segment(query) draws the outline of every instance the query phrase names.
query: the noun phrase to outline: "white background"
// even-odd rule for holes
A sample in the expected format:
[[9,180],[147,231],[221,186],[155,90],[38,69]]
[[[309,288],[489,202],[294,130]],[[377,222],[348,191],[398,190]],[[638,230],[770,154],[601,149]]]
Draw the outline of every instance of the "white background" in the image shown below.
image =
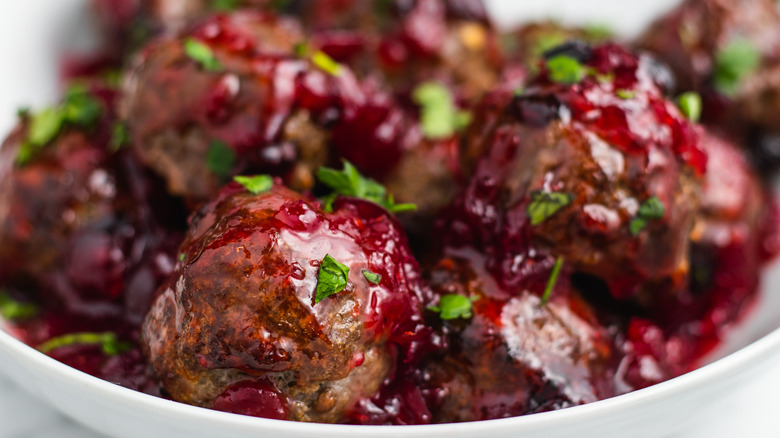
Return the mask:
[[[86,0],[0,0],[0,136],[4,136],[13,125],[15,109],[23,106],[38,107],[54,100],[57,95],[57,55],[66,50],[84,50],[89,47],[89,21],[73,6],[86,4]],[[520,19],[526,20],[551,16],[564,21],[588,23],[604,23],[627,35],[637,34],[653,16],[677,3],[676,0],[488,0],[496,21],[505,27]],[[746,396],[728,400],[722,415],[703,426],[693,438],[746,437],[780,437],[780,415],[776,396],[780,393],[780,369],[775,373],[757,380]],[[62,417],[51,408],[0,376],[0,438],[91,438],[99,436]],[[626,431],[626,436],[631,437],[631,431]]]

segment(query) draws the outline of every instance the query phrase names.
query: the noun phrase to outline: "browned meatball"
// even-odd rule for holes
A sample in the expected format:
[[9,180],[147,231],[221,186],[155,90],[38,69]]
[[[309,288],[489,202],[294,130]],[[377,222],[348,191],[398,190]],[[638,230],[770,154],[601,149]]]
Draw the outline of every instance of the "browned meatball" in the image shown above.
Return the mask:
[[[247,169],[260,170],[267,166],[279,174],[289,173],[297,154],[315,169],[324,163],[322,137],[311,123],[308,111],[293,115],[296,89],[299,85],[298,72],[306,68],[306,64],[291,58],[293,47],[303,39],[296,22],[257,13],[248,12],[214,17],[196,29],[188,38],[161,40],[144,49],[136,60],[125,81],[121,109],[134,139],[133,147],[143,161],[165,178],[171,193],[184,196],[193,201],[203,201],[213,194],[229,176]],[[206,59],[192,54],[193,47],[200,48]],[[328,84],[327,74],[311,78]],[[310,188],[312,181],[309,174],[301,184]],[[289,119],[292,126],[284,127]]]
[[0,281],[4,286],[30,294],[61,311],[94,317],[127,318],[137,324],[148,309],[153,291],[172,266],[173,252],[178,244],[177,219],[176,204],[165,196],[155,180],[148,177],[126,150],[111,150],[113,91],[101,88],[92,91],[76,87],[72,89],[63,103],[34,115],[25,115],[21,123],[3,144],[0,159],[0,267]]
[[616,389],[612,380],[618,357],[611,334],[596,318],[592,309],[574,292],[570,292],[565,272],[561,274],[548,302],[534,291],[502,289],[483,268],[484,258],[473,255],[445,257],[429,272],[432,285],[441,296],[440,307],[451,293],[474,302],[468,315],[445,321],[445,330],[450,333],[450,349],[445,359],[428,364],[430,379],[426,383],[439,393],[431,407],[434,417],[441,422],[484,420],[547,411],[587,403],[615,395]]
[[[558,256],[577,270],[604,278],[615,296],[628,297],[655,281],[665,284],[648,288],[678,290],[686,286],[688,243],[698,204],[697,194],[707,157],[701,150],[694,129],[665,98],[651,76],[648,61],[611,44],[592,49],[577,42],[548,53],[547,67],[506,107],[492,131],[482,140],[481,155],[468,188],[448,218],[453,235],[451,243],[473,244],[490,253],[490,266],[508,284],[526,284],[531,273]],[[557,75],[558,62],[574,68],[582,74],[571,85]]]
[[780,108],[780,16],[775,2],[768,0],[687,0],[670,13],[656,21],[637,42],[638,46],[652,52],[669,65],[678,77],[680,91],[697,90],[705,95],[704,119],[717,124],[730,120],[732,130],[742,136],[755,125],[773,132],[778,132]]
[[[261,384],[278,409],[273,412],[255,411],[253,415],[309,421],[337,422],[359,398],[371,396],[390,374],[393,358],[391,351],[401,338],[414,331],[420,318],[422,290],[417,269],[400,228],[382,207],[360,200],[336,200],[333,213],[324,213],[318,204],[280,186],[255,196],[234,182],[191,219],[191,229],[182,247],[182,258],[166,287],[162,288],[143,326],[143,337],[147,355],[163,385],[176,401],[234,411],[229,402],[237,388]],[[332,289],[340,280],[341,288]]]

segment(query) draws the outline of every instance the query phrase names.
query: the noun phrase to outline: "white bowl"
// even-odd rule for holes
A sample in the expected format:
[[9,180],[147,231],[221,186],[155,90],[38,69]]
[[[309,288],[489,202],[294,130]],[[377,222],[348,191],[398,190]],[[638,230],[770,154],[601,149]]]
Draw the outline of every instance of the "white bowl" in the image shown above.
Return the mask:
[[[0,371],[53,407],[96,430],[117,437],[295,437],[307,438],[382,437],[404,438],[446,436],[452,438],[477,436],[539,438],[577,437],[622,438],[692,436],[727,437],[738,431],[750,437],[777,436],[780,420],[772,414],[773,396],[780,391],[780,329],[780,294],[764,294],[753,315],[735,331],[715,357],[725,356],[689,374],[640,391],[583,406],[531,416],[471,423],[423,426],[355,426],[307,424],[247,417],[208,410],[164,400],[126,389],[92,377],[57,362],[18,341],[0,329]],[[56,98],[56,56],[74,46],[89,47],[89,34],[84,14],[86,0],[27,0],[0,2],[0,55],[4,68],[0,69],[0,135],[9,131],[15,109],[23,105],[39,106]],[[496,18],[503,24],[550,15],[566,21],[608,23],[625,34],[636,34],[651,19],[678,1],[553,0],[532,2],[489,0]],[[767,269],[763,291],[780,290],[780,263]],[[721,426],[729,418],[732,429]],[[0,413],[2,421],[14,421]]]

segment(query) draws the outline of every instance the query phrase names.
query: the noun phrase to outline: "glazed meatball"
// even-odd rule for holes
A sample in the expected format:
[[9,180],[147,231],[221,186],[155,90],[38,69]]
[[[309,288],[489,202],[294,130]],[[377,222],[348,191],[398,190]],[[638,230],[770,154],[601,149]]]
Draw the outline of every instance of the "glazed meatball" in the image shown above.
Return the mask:
[[184,226],[183,216],[163,193],[158,183],[143,171],[127,150],[113,151],[111,145],[113,112],[110,107],[114,92],[104,88],[89,89],[76,87],[71,90],[63,103],[34,115],[24,114],[20,124],[2,145],[0,206],[0,281],[4,286],[34,296],[61,311],[97,317],[123,317],[138,323],[146,312],[153,292],[173,266],[172,258],[179,241],[178,227]]
[[[166,180],[170,192],[196,202],[208,199],[231,175],[247,169],[262,170],[265,166],[279,174],[293,172],[292,164],[299,154],[315,168],[324,163],[321,129],[314,126],[308,111],[293,114],[299,100],[297,91],[305,79],[300,73],[308,69],[306,63],[292,59],[293,46],[303,38],[295,21],[249,12],[217,16],[200,26],[188,38],[164,39],[141,51],[125,81],[120,111],[134,138],[133,147],[140,157]],[[326,75],[310,75],[316,86],[329,86],[334,81]],[[205,58],[191,57],[193,48],[204,53]],[[310,175],[302,184],[311,187]],[[301,146],[296,142],[301,138],[307,140]],[[288,119],[292,125],[284,127]]]
[[[705,97],[704,120],[720,127],[727,122],[730,130],[741,138],[752,139],[755,128],[777,134],[780,109],[780,17],[775,2],[768,0],[688,0],[659,20],[636,42],[638,46],[654,53],[671,67],[678,78],[678,91],[697,90]],[[766,148],[758,139],[746,145],[761,157]],[[759,158],[770,159],[776,164],[776,154]]]
[[741,149],[728,140],[707,132],[701,132],[701,143],[709,157],[706,174],[701,194],[701,207],[691,234],[691,259],[690,286],[685,294],[677,297],[674,303],[662,303],[654,313],[656,321],[661,321],[665,327],[675,327],[681,335],[693,336],[701,345],[701,351],[694,352],[694,357],[699,358],[719,343],[724,333],[724,327],[739,320],[750,302],[756,297],[760,280],[761,268],[777,251],[777,209],[771,193],[753,172]]
[[[341,198],[333,204],[333,213],[324,213],[319,204],[278,185],[256,196],[234,182],[191,218],[191,228],[181,248],[182,257],[167,285],[161,288],[143,327],[143,342],[148,358],[165,389],[176,400],[202,406],[269,417],[321,422],[337,422],[359,398],[371,396],[391,373],[395,348],[403,348],[403,339],[421,328],[421,304],[426,295],[414,260],[409,253],[404,235],[394,219],[381,207],[366,201]],[[257,404],[274,409],[248,412],[240,408],[246,397],[254,398]]]
[[684,289],[688,272],[689,239],[698,205],[697,191],[706,166],[706,155],[701,148],[694,128],[662,94],[644,57],[638,57],[613,44],[591,48],[576,41],[549,52],[545,68],[503,111],[491,132],[482,140],[481,155],[467,189],[444,220],[451,234],[447,239],[454,246],[470,244],[489,253],[489,268],[509,285],[523,285],[537,277],[531,273],[545,269],[559,256],[573,269],[603,278],[617,297],[635,296],[649,282],[664,284],[653,288]]
[[549,297],[545,298],[535,291],[502,289],[484,269],[484,258],[472,252],[467,256],[443,257],[429,272],[432,286],[441,296],[440,307],[451,294],[473,301],[473,309],[467,314],[444,322],[450,346],[446,359],[427,363],[429,379],[424,383],[431,386],[431,408],[437,421],[445,422],[481,420],[521,415],[558,409],[590,402],[615,395],[616,389],[612,380],[618,352],[614,345],[611,333],[598,321],[593,310],[569,287],[565,272],[560,277]]

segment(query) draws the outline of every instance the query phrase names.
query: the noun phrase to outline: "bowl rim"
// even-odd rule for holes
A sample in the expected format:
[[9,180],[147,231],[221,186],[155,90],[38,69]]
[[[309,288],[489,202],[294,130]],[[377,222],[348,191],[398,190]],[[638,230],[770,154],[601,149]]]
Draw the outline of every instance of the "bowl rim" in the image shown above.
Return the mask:
[[423,425],[387,426],[351,425],[308,423],[252,417],[217,411],[177,402],[139,392],[89,375],[55,360],[18,340],[0,326],[0,349],[39,371],[49,371],[57,378],[67,379],[89,391],[103,394],[126,405],[136,405],[151,409],[172,420],[195,419],[216,425],[304,435],[315,433],[321,437],[341,438],[362,433],[378,436],[396,436],[401,429],[408,435],[450,434],[465,436],[478,432],[535,430],[550,427],[555,423],[574,424],[580,421],[607,413],[614,415],[616,411],[626,411],[653,401],[679,395],[715,382],[727,375],[735,377],[751,369],[749,365],[770,360],[774,355],[780,355],[780,328],[728,355],[681,376],[636,391],[587,404],[554,411],[509,418],[457,423]]

